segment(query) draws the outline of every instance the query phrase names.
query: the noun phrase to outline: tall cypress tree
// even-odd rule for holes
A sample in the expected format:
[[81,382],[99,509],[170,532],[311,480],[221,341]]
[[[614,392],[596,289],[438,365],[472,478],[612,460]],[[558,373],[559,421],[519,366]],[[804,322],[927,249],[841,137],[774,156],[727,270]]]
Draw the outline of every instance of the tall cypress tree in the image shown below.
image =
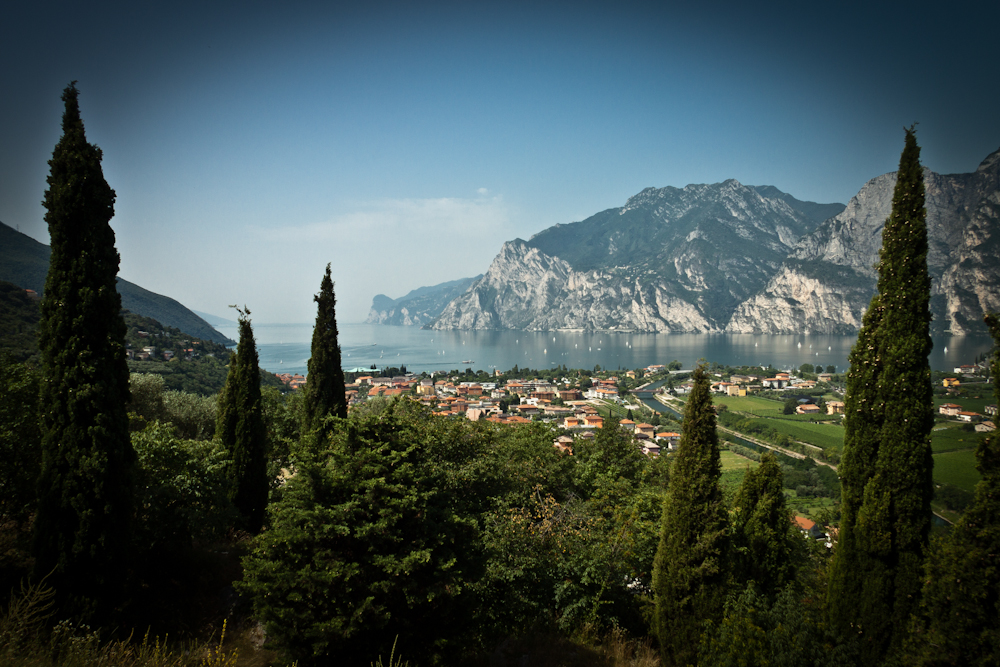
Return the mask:
[[126,405],[129,399],[129,375],[125,359],[125,327],[116,286],[119,258],[110,221],[114,213],[115,194],[105,181],[101,166],[102,150],[86,141],[75,81],[63,91],[62,137],[54,149],[44,201],[51,242],[51,257],[44,291],[39,335],[43,376],[41,394],[43,449],[38,489],[39,501],[33,540],[36,578],[49,574],[63,605],[63,613],[100,619],[118,599],[127,572],[136,456],[130,442]]
[[[982,477],[976,488],[974,501],[929,559],[922,604],[926,631],[917,634],[919,663],[927,665],[1000,665],[1000,434],[995,431],[981,440],[976,452],[977,467]],[[995,402],[1000,404],[1000,315],[987,315],[986,320],[996,346],[992,366]]]
[[930,433],[933,423],[932,394],[928,356],[932,346],[929,330],[930,279],[927,269],[928,246],[923,176],[914,130],[908,128],[900,161],[891,214],[884,226],[878,271],[878,286],[852,354],[846,401],[845,455],[840,468],[843,489],[841,531],[830,582],[831,618],[841,631],[861,633],[865,664],[875,664],[900,647],[910,617],[919,601],[924,556],[931,526],[932,468]]
[[267,438],[263,414],[258,357],[250,319],[250,310],[238,310],[240,337],[236,353],[231,358],[225,386],[220,396],[217,423],[217,435],[231,458],[230,471],[230,498],[244,519],[246,529],[255,534],[261,530],[268,498],[267,461]]
[[325,441],[330,431],[324,423],[328,415],[346,418],[347,414],[344,373],[342,368],[335,309],[336,301],[330,267],[328,263],[319,293],[313,297],[318,309],[313,335],[304,400],[305,426],[304,433],[314,432],[320,443]]
[[654,560],[653,581],[656,608],[655,627],[665,662],[671,665],[695,664],[703,622],[721,618],[726,589],[727,575],[725,564],[728,547],[727,516],[719,483],[721,468],[715,415],[710,394],[709,379],[700,366],[693,372],[694,385],[685,408],[681,441],[671,469],[670,485],[663,509],[660,543]]
[[761,457],[760,466],[747,472],[734,499],[732,517],[732,573],[741,590],[750,580],[755,583],[757,591],[773,601],[781,589],[793,580],[797,566],[803,559],[802,540],[793,526],[783,491],[783,475],[775,454],[767,450]]

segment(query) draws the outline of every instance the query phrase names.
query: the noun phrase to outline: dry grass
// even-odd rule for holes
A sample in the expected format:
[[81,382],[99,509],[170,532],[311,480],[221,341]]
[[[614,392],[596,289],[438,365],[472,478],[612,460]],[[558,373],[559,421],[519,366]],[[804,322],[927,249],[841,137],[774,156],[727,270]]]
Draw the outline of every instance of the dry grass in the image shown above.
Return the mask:
[[590,640],[585,633],[583,637],[574,640],[555,634],[540,633],[520,638],[506,640],[490,657],[476,664],[492,667],[659,667],[660,658],[650,639],[632,639],[616,629],[599,641]]

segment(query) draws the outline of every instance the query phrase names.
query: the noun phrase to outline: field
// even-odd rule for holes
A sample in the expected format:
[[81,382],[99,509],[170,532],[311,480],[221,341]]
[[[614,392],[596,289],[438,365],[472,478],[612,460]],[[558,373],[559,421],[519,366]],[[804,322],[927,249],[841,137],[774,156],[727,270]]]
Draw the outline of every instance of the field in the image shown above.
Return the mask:
[[975,449],[982,434],[963,430],[959,424],[939,425],[935,426],[931,434],[932,440],[932,452],[937,453],[969,449]]
[[975,459],[974,450],[967,449],[963,450],[938,453],[933,455],[934,463],[933,478],[935,482],[947,484],[972,492],[980,479],[980,475],[975,468]]
[[756,468],[759,463],[736,454],[727,450],[720,451],[721,459],[721,468],[722,472],[720,483],[727,494],[734,493],[741,483],[746,473],[747,467]]
[[797,497],[796,491],[787,488],[784,490],[786,497],[786,501],[788,508],[798,514],[803,515],[815,521],[823,518],[824,511],[832,512],[834,510],[836,503],[833,498]]
[[782,414],[783,408],[783,403],[778,401],[750,396],[744,397],[721,397],[715,396],[712,401],[717,405],[726,405],[730,410],[734,411],[750,413],[761,416],[777,416]]

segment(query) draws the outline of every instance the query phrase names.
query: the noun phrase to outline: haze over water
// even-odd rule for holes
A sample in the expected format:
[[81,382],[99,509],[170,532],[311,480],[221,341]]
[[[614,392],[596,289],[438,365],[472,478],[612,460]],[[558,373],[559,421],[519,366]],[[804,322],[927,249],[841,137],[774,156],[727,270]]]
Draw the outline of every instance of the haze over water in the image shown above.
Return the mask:
[[[837,372],[845,371],[856,336],[720,334],[617,334],[582,332],[433,331],[407,327],[361,324],[339,324],[343,368],[368,368],[374,363],[378,369],[403,366],[414,373],[458,369],[507,370],[516,366],[537,369],[564,365],[570,368],[638,368],[679,360],[685,369],[693,368],[699,359],[735,366],[752,365],[791,369],[806,363],[836,366]],[[261,367],[273,372],[306,373],[313,324],[283,325],[254,325]],[[989,336],[935,337],[930,360],[932,369],[948,371],[959,365],[972,363],[977,355],[992,349]],[[236,327],[219,327],[219,331],[234,339],[239,339]]]

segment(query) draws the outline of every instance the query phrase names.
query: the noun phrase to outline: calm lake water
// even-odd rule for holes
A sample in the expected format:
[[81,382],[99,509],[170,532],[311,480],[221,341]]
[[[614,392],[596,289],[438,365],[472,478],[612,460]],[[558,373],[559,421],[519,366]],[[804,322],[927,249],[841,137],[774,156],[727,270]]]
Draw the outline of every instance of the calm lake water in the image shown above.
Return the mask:
[[[679,360],[685,369],[693,368],[699,359],[731,365],[772,365],[780,369],[798,368],[804,363],[835,365],[838,371],[846,370],[848,356],[856,336],[720,334],[629,334],[491,331],[431,331],[408,327],[361,324],[339,324],[343,368],[405,366],[412,372],[461,369],[507,370],[516,365],[535,369],[564,365],[570,368],[637,368]],[[313,324],[254,325],[261,367],[273,372],[306,373]],[[950,370],[959,365],[972,363],[977,354],[990,351],[993,342],[988,336],[936,337],[930,359],[934,370]],[[235,340],[239,338],[236,327],[219,327],[219,331]]]

